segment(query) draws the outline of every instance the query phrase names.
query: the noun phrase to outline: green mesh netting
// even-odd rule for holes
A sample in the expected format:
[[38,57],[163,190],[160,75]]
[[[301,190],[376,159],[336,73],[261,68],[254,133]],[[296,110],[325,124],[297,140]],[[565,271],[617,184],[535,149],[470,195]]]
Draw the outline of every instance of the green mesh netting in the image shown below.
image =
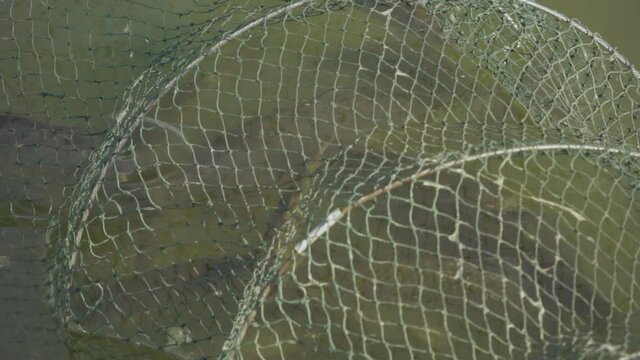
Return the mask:
[[634,359],[640,352],[640,75],[623,57],[583,27],[528,1],[474,0],[401,2],[387,1],[251,1],[97,0],[4,1],[0,3],[0,348],[6,358],[89,359]]

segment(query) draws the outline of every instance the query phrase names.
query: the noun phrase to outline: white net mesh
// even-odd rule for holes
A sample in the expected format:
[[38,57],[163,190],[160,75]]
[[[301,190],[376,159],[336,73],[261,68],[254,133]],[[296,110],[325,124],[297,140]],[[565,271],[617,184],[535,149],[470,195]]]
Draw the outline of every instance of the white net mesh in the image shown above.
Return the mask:
[[[0,300],[12,322],[26,329],[44,354],[52,346],[75,358],[374,358],[493,359],[530,358],[618,359],[640,353],[640,265],[638,257],[640,162],[640,77],[626,61],[586,30],[525,2],[484,1],[367,2],[205,2],[183,3],[134,2],[123,8],[111,1],[78,5],[0,2],[12,35],[0,42],[10,53],[0,59],[2,69],[18,68],[18,76],[2,76],[3,114],[0,135],[2,150],[4,247],[0,248]],[[0,345],[21,357],[24,336],[0,332]],[[20,38],[16,29],[29,25],[32,40]],[[37,305],[18,304],[29,296]],[[54,313],[57,322],[43,324]]]

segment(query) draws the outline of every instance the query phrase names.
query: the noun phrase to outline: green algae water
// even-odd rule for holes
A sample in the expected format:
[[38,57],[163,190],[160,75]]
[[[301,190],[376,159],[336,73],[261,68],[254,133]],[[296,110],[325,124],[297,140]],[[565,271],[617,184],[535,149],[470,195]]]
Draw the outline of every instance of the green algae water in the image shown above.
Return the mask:
[[552,0],[538,0],[537,2],[561,13],[570,18],[576,19],[591,30],[600,34],[608,42],[624,54],[636,67],[640,66],[640,46],[632,34],[637,34],[640,29],[638,24],[635,20],[635,16],[640,12],[640,3],[632,0],[622,0],[606,3],[594,1],[588,3],[588,5],[571,2]]
[[[336,208],[343,207],[389,183],[434,165],[452,163],[349,212],[293,262],[292,269],[278,277],[274,295],[255,303],[256,315],[239,339],[233,356],[249,359],[308,358],[546,358],[563,357],[610,358],[639,351],[640,304],[637,256],[640,208],[637,204],[638,169],[636,129],[638,110],[637,80],[624,71],[588,65],[593,56],[571,50],[581,34],[544,45],[535,30],[518,38],[492,39],[491,20],[503,23],[495,29],[521,31],[512,16],[487,17],[486,26],[470,23],[475,17],[459,9],[431,6],[323,3],[255,26],[226,42],[180,76],[143,115],[140,124],[122,139],[112,140],[117,111],[127,101],[146,70],[168,64],[186,68],[179,58],[212,38],[197,37],[213,28],[233,30],[282,3],[267,0],[254,8],[244,3],[69,1],[27,3],[1,2],[4,54],[0,58],[2,89],[0,132],[2,184],[0,267],[3,311],[12,312],[0,337],[0,348],[15,357],[101,358],[107,352],[113,358],[217,358],[242,318],[242,305],[252,301],[252,285],[262,292],[260,261],[291,248]],[[70,201],[93,152],[104,141],[121,142],[89,196],[79,224],[65,224]],[[64,245],[72,273],[62,274],[71,285],[57,290],[48,274],[58,270],[51,260]],[[537,151],[538,144],[587,143],[591,149],[561,147]],[[512,11],[507,3],[478,10],[478,17]],[[556,23],[536,22],[542,14],[521,15],[538,26]],[[575,57],[571,66],[545,59]],[[623,143],[629,154],[606,150]],[[27,295],[15,285],[32,283]],[[499,152],[502,148],[521,147],[518,152]]]

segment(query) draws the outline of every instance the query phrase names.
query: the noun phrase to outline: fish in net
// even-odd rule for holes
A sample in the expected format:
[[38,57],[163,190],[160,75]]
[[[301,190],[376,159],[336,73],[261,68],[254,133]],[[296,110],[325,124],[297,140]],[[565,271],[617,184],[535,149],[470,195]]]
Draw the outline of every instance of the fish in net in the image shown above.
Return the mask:
[[[8,325],[0,334],[0,347],[13,357],[108,358],[201,359],[359,358],[500,359],[522,358],[629,359],[640,354],[640,265],[638,258],[640,166],[640,75],[624,57],[582,26],[528,1],[204,1],[181,3],[166,1],[112,2],[0,3],[3,24],[13,35],[0,41],[7,54],[2,56],[1,180],[3,195],[0,253],[0,303]],[[32,35],[23,39],[17,29]]]

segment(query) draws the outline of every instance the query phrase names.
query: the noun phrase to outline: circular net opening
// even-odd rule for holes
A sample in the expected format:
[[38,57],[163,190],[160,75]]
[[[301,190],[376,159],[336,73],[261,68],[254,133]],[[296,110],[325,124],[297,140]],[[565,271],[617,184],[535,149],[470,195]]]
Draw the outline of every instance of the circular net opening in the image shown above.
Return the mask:
[[[68,148],[78,148],[77,182],[58,196],[55,219],[46,225],[47,290],[69,352],[79,358],[99,358],[107,348],[112,357],[267,359],[317,358],[474,359],[551,358],[616,359],[640,353],[640,207],[639,78],[633,67],[601,40],[579,26],[525,2],[481,1],[361,2],[269,2],[249,8],[238,4],[194,5],[191,21],[183,21],[184,8],[161,20],[162,36],[149,30],[148,58],[130,55],[132,82],[108,88],[117,96],[100,102],[114,112],[93,132],[68,137]],[[67,107],[68,115],[94,110]],[[47,142],[42,135],[32,143]]]

